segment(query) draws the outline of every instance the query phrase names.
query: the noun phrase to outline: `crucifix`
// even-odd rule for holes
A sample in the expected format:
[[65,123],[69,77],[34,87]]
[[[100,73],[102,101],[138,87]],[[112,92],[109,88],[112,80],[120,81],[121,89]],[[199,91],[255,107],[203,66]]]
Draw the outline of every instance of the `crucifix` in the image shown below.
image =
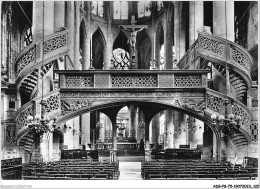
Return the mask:
[[135,20],[135,16],[133,15],[132,14],[131,25],[120,25],[119,27],[120,29],[124,29],[126,31],[130,34],[130,37],[128,39],[128,43],[130,44],[131,48],[130,53],[132,60],[131,67],[135,67],[135,53],[136,37],[138,32],[144,30],[142,29],[147,28],[147,25],[136,25],[134,24],[138,21]]

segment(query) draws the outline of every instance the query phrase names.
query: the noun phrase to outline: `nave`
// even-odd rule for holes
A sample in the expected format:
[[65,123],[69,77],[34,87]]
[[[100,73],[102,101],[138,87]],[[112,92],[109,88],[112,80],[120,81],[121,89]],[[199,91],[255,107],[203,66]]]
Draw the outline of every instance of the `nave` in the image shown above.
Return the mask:
[[9,161],[9,166],[7,162],[2,162],[2,179],[7,180],[142,180],[203,180],[258,180],[258,173],[257,162],[246,160],[247,164],[232,164],[231,162],[225,161],[219,162],[188,159],[153,159],[150,161],[145,161],[140,158],[140,156],[131,156],[129,157],[121,158],[116,162],[110,162],[110,160],[76,159],[66,159],[58,161],[48,162],[32,162],[24,164],[17,158]]

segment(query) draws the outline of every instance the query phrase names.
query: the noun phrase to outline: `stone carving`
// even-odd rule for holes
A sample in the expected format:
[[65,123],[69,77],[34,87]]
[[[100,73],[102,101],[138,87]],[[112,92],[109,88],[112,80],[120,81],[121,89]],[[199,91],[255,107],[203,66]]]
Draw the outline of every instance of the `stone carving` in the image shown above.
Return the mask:
[[65,33],[64,35],[58,36],[53,38],[46,41],[44,41],[43,48],[44,54],[46,54],[55,50],[64,46],[66,46],[67,41]]
[[[224,98],[220,97],[214,96],[211,94],[207,94],[207,108],[211,110],[220,114],[225,115],[225,105]],[[242,107],[237,105],[238,104],[234,104],[232,108],[232,113],[236,116],[241,116],[241,124],[243,128],[250,132],[250,124],[251,120],[250,116]],[[226,108],[228,108],[228,111],[231,107],[230,105]],[[229,110],[228,112],[230,112]]]
[[34,61],[35,61],[35,47],[32,48],[25,54],[20,58],[17,66],[17,76],[21,71],[21,70],[30,63]]
[[241,124],[243,127],[244,128],[250,133],[250,125],[251,121],[250,117],[246,111],[245,111],[240,107],[235,104],[234,104],[232,109],[232,113],[236,116],[241,116],[242,120],[241,118]]
[[28,123],[27,122],[27,118],[30,114],[32,117],[33,113],[33,109],[32,106],[30,107],[21,113],[17,120],[16,125],[18,126],[18,130],[19,129],[26,127]]
[[200,36],[200,48],[222,56],[224,55],[224,44],[221,43],[215,40],[202,36]]
[[6,141],[10,143],[14,143],[15,142],[16,132],[16,127],[13,123],[12,125],[8,125],[6,128]]
[[150,76],[112,76],[111,79],[111,86],[114,87],[157,87],[157,77],[152,75],[148,75]]
[[94,87],[94,80],[93,76],[66,76],[66,87]]
[[182,105],[180,106],[186,109],[189,109],[193,111],[200,112],[198,113],[203,113],[206,108],[206,105],[204,100],[199,101],[198,103],[194,100],[189,100],[186,99],[182,100],[181,104],[180,104],[178,100],[178,103],[179,105]]
[[109,74],[96,74],[95,77],[95,88],[108,88],[109,86]]
[[258,122],[253,122],[250,126],[251,134],[251,138],[252,142],[258,142]]
[[204,93],[194,92],[155,92],[151,93],[147,92],[117,92],[111,93],[107,92],[102,92],[98,93],[94,92],[86,92],[82,93],[81,92],[77,93],[61,93],[61,98],[112,98],[116,97],[121,99],[124,98],[133,98],[137,97],[150,98],[154,98],[158,97],[162,98],[167,97],[165,98],[172,97],[188,97],[186,98],[193,97],[199,97],[204,99]]
[[87,100],[79,100],[70,102],[63,100],[61,102],[62,109],[61,107],[62,113],[62,115],[64,115],[71,112],[79,110],[85,108],[90,108],[92,105],[93,101]]
[[188,75],[189,76],[183,75],[175,75],[174,78],[174,86],[177,87],[188,87],[201,86],[201,76],[199,75],[192,75],[194,76]]
[[249,72],[250,72],[250,62],[248,58],[241,52],[234,48],[231,48],[231,59],[242,66]]
[[60,95],[58,94],[54,95],[52,95],[47,99],[46,100],[45,107],[44,105],[43,111],[44,113],[48,113],[52,111],[57,110],[60,108],[60,102],[59,104],[60,99]]

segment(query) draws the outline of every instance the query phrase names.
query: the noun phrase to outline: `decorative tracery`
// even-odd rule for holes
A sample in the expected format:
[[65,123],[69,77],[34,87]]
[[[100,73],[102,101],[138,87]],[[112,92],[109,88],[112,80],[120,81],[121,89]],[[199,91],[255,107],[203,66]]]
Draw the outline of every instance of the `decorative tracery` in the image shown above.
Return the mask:
[[113,65],[114,69],[120,69],[129,68],[130,64],[129,57],[129,53],[123,49],[119,48],[118,48],[114,50],[113,53],[112,57],[111,62]]

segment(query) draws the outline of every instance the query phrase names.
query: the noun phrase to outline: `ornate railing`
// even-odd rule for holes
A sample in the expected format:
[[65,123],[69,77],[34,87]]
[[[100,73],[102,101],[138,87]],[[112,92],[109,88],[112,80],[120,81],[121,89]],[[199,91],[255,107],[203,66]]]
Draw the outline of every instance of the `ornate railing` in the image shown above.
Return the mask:
[[207,87],[207,70],[187,70],[183,71],[179,70],[159,70],[155,71],[145,70],[110,70],[96,71],[86,70],[81,72],[73,71],[56,71],[59,75],[60,81],[59,85],[61,89],[70,88],[166,88],[199,87]]
[[58,57],[66,55],[68,49],[67,46],[67,32],[66,30],[59,32],[58,32],[44,38],[44,42],[43,39],[36,41],[27,46],[17,57],[15,65],[17,77],[17,83],[20,83],[24,76],[31,72],[42,65],[42,61],[44,61],[44,64],[48,63],[53,60],[57,59]]
[[[200,33],[198,38],[195,42],[190,48],[179,62],[178,64],[179,68],[183,69],[187,69],[190,65],[194,59],[194,54],[195,57],[200,56],[220,64],[225,65],[226,59],[228,64],[228,65],[232,67],[236,71],[240,71],[242,76],[247,78],[247,82],[251,85],[251,81],[250,74],[252,63],[252,58],[248,52],[239,45],[232,42],[211,34]],[[194,48],[195,50],[197,52],[194,52]]]
[[[37,114],[40,115],[41,107],[40,102],[42,98],[40,97],[38,97],[33,100],[29,102],[24,105],[19,109],[18,110],[15,115],[15,120],[17,127],[17,138],[18,138],[22,135],[20,134],[26,132],[28,123],[27,119],[28,115],[32,115],[32,116]],[[43,110],[44,110],[45,115],[50,116],[48,117],[52,118],[57,115],[58,116],[59,116],[61,111],[60,108],[61,107],[60,102],[60,95],[58,91],[54,91],[43,97],[44,98],[42,99],[46,101],[46,105]]]
[[223,115],[225,114],[225,110],[224,103],[226,99],[233,100],[234,100],[233,105],[233,107],[230,103],[227,108],[228,108],[229,113],[232,107],[232,113],[236,116],[241,116],[241,128],[243,129],[249,134],[251,133],[250,128],[251,123],[253,116],[251,112],[245,105],[238,101],[221,93],[214,91],[210,89],[207,89],[206,104],[206,108],[211,111],[215,113],[218,113]]

